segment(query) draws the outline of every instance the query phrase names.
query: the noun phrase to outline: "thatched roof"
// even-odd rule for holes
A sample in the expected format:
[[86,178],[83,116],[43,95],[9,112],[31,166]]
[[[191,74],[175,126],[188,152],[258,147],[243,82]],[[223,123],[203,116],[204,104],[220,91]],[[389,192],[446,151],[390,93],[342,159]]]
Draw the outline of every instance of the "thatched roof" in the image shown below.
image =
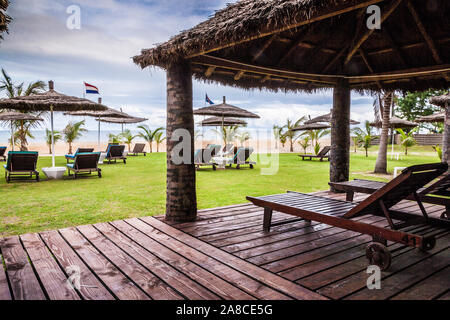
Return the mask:
[[10,109],[24,111],[49,111],[52,105],[54,111],[65,111],[88,110],[107,110],[108,107],[96,102],[86,99],[62,94],[54,90],[54,86],[53,81],[49,81],[49,90],[46,92],[35,94],[28,96],[23,96],[5,99],[0,99],[0,108],[5,109]]
[[415,120],[415,122],[422,123],[427,123],[440,122],[444,122],[445,120],[445,112],[439,112],[441,113],[436,113],[431,115],[425,116],[420,117]]
[[10,16],[8,16],[5,12],[9,5],[9,1],[7,0],[0,0],[0,40],[4,39],[3,38],[1,33],[8,32],[8,25],[11,21],[12,20]]
[[[393,116],[392,118],[391,116],[389,123],[389,127],[394,127],[395,129],[400,128],[413,128],[418,126],[418,124],[417,123],[406,120]],[[370,125],[374,127],[381,128],[382,126],[382,122],[380,121],[376,122],[372,122]]]
[[[305,121],[305,124],[309,124],[316,123],[326,122],[330,123],[332,115],[330,111],[330,113],[320,116],[314,118],[309,120]],[[350,119],[350,123],[351,125],[355,125],[360,124],[360,122]]]
[[430,101],[432,104],[445,108],[450,106],[450,91],[449,93],[439,96],[430,98]]
[[305,131],[312,130],[327,129],[331,127],[332,126],[328,123],[312,123],[308,124],[304,124],[294,128],[290,131]]
[[35,121],[42,121],[44,120],[40,117],[35,116],[30,114],[12,111],[8,111],[4,112],[0,112],[0,121],[16,121],[20,120]]
[[[336,86],[341,80],[347,80],[351,88],[360,91],[368,90],[373,91],[400,89],[413,91],[431,88],[448,88],[450,81],[450,46],[448,17],[450,13],[450,1],[437,1],[407,0],[240,0],[218,11],[209,19],[173,37],[168,41],[150,49],[143,49],[140,55],[134,57],[134,62],[142,67],[155,66],[165,68],[182,58],[192,65],[193,76],[197,79],[243,88],[264,88],[272,90],[309,91]],[[377,4],[381,9],[382,30],[366,28],[367,6]]]
[[[75,111],[65,112],[64,115],[79,116],[86,116],[102,118],[106,117],[121,118],[134,118],[134,117],[128,114],[108,107],[106,110],[79,110]],[[98,103],[101,104],[101,98],[99,98]]]
[[221,104],[214,105],[203,107],[193,111],[194,115],[206,115],[224,117],[249,118],[260,118],[260,116],[256,114],[238,107],[231,105],[227,104],[224,96],[223,99],[223,103]]
[[232,126],[236,125],[245,126],[248,124],[244,121],[239,119],[233,118],[211,117],[197,123],[201,126]]
[[95,119],[98,121],[108,123],[127,124],[133,124],[143,122],[149,120],[146,118],[133,117],[129,118],[121,118],[107,117],[103,117],[105,118]]

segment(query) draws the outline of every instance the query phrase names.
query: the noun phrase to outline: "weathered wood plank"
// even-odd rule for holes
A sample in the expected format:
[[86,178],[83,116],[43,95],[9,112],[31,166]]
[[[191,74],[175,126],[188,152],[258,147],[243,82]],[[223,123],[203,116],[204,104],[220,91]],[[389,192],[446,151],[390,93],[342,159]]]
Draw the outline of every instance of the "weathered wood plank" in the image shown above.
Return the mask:
[[66,276],[50,253],[45,245],[40,238],[38,234],[27,234],[20,236],[24,247],[30,258],[42,284],[50,300],[79,300],[80,298],[77,292],[72,286],[68,284]]
[[65,229],[61,229],[60,233],[89,267],[114,294],[118,298],[122,300],[149,300],[148,296],[130,280],[117,268],[110,262],[94,247],[74,228],[69,228]]
[[74,267],[80,270],[80,288],[78,291],[84,300],[114,300],[115,298],[97,277],[93,274],[82,260],[78,256],[75,252],[66,242],[56,230],[54,231],[46,231],[39,234],[55,258],[64,270],[68,270]]
[[8,283],[8,282],[3,264],[3,258],[1,254],[0,256],[0,301],[3,300],[11,300],[12,298]]
[[5,262],[8,277],[10,282],[13,295],[15,300],[45,300],[46,297],[32,268],[28,260],[28,258],[21,244],[18,236],[8,237],[9,238],[0,239],[0,246]]
[[204,287],[189,278],[135,242],[126,236],[109,224],[106,223],[94,224],[96,229],[103,233],[106,237],[141,264],[163,280],[179,292],[189,299],[196,300],[204,299],[213,300],[219,299],[219,297]]
[[141,219],[153,227],[167,234],[171,234],[175,238],[183,243],[195,248],[203,253],[207,253],[225,264],[242,272],[247,274],[248,276],[274,288],[296,299],[324,299],[324,297],[303,287],[295,285],[291,282],[265,270],[240,259],[195,238],[163,223],[151,217]]

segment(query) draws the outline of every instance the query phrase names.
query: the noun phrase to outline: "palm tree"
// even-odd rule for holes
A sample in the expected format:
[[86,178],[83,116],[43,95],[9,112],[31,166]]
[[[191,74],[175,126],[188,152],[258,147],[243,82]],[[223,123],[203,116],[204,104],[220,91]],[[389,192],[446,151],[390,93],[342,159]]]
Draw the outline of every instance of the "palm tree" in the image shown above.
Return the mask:
[[224,145],[227,145],[228,143],[232,143],[236,138],[239,133],[239,126],[235,125],[236,126],[224,126],[217,130],[218,129],[213,129],[217,134],[221,135]]
[[303,135],[308,135],[310,139],[311,145],[315,151],[318,147],[320,150],[320,145],[319,140],[326,135],[330,134],[330,130],[326,129],[316,129],[314,130],[309,130],[302,134]]
[[117,134],[109,133],[108,138],[108,142],[114,144],[118,144],[122,142],[122,138],[121,134]]
[[357,142],[358,146],[363,147],[365,150],[366,157],[368,157],[368,149],[370,148],[372,141],[375,137],[372,134],[372,128],[369,121],[365,121],[365,130],[360,129],[362,128],[357,128],[353,129],[353,133],[355,134],[357,138]]
[[396,130],[400,135],[400,141],[405,151],[405,155],[407,155],[408,149],[409,148],[417,144],[416,140],[414,139],[413,135],[417,130],[417,128],[412,129],[409,133],[405,133],[402,129],[396,129]]
[[162,127],[160,127],[152,131],[148,125],[141,125],[137,127],[143,131],[139,133],[138,136],[143,138],[145,141],[149,143],[150,150],[150,154],[152,151],[152,144],[155,139],[156,135],[159,131],[163,131],[165,129]]
[[375,104],[382,105],[382,131],[381,131],[379,148],[374,171],[375,173],[379,173],[386,174],[387,172],[387,149],[389,137],[388,138],[389,132],[389,123],[391,112],[391,106],[393,102],[393,92],[387,92],[380,98],[376,99]]
[[137,137],[137,135],[132,135],[131,130],[127,129],[120,134],[119,134],[122,139],[123,139],[124,143],[126,143],[128,147],[128,151],[131,152],[131,144],[133,140],[133,139]]
[[[19,96],[27,96],[38,93],[46,89],[46,84],[42,81],[39,80],[34,82],[29,83],[25,91],[24,88],[24,83],[16,84],[12,81],[12,79],[3,68],[1,70],[2,78],[0,81],[0,92],[5,91],[8,98],[11,98]],[[18,139],[21,143],[20,144],[20,151],[27,151],[27,138],[33,138],[29,131],[33,127],[39,126],[39,121],[28,121],[22,120],[14,122],[13,126],[18,128]],[[31,113],[35,115],[40,116],[42,112],[39,113],[25,112],[23,113]]]
[[277,125],[273,125],[273,133],[275,141],[275,148],[278,149],[278,139],[279,141],[282,135],[282,132],[283,128]]
[[304,154],[306,154],[308,146],[309,146],[310,140],[310,136],[305,136],[304,138],[297,142],[299,143],[299,144],[302,148],[304,152]]
[[[53,153],[52,152],[52,143],[51,134],[51,130],[50,130],[46,128],[45,130],[46,134],[46,143],[49,149],[49,154]],[[60,140],[62,139],[62,136],[60,132],[55,130],[54,131],[54,142],[55,144]]]
[[290,152],[294,152],[293,145],[294,147],[294,143],[298,138],[299,136],[297,132],[291,130],[303,123],[307,118],[308,117],[304,116],[300,118],[295,122],[289,119],[287,119],[287,123],[282,127],[287,130],[283,133],[283,134],[289,142],[290,144]]
[[69,154],[72,154],[72,143],[82,136],[82,133],[87,131],[87,129],[83,128],[85,121],[83,120],[84,121],[74,122],[69,122],[63,131],[64,138],[65,140],[69,145]]
[[358,136],[354,135],[356,136],[351,136],[352,142],[353,142],[354,150],[355,154],[357,152],[358,142]]
[[159,131],[155,136],[155,140],[157,148],[157,152],[159,152],[159,146],[166,138],[167,137],[163,137],[163,131]]

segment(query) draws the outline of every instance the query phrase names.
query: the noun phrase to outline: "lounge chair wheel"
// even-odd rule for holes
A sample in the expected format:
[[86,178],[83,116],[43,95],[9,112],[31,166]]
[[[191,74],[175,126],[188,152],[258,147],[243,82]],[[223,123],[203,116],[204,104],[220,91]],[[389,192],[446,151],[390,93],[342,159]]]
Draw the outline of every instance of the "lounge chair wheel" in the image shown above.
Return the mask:
[[253,164],[250,164],[250,169],[253,169],[254,168]]
[[214,171],[216,171],[216,166],[214,165],[212,166]]
[[238,163],[236,166],[236,169],[240,169],[240,165]]
[[102,176],[101,171],[98,171],[98,177],[101,178],[102,178]]
[[431,237],[425,237],[423,240],[422,245],[420,248],[420,250],[424,251],[428,251],[434,248],[436,244],[436,240],[434,236],[429,236]]
[[369,264],[373,265],[377,265],[382,270],[386,270],[390,267],[391,261],[392,259],[391,254],[387,248],[383,244],[375,242],[373,242],[366,247],[366,256],[369,261]]

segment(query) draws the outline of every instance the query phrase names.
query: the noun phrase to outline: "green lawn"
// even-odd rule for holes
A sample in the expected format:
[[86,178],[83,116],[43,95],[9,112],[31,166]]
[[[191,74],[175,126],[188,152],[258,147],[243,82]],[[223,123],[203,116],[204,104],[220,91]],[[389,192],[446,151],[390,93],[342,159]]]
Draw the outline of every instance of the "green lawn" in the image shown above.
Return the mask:
[[[42,172],[42,182],[14,182],[7,184],[2,176],[0,180],[0,206],[1,210],[0,221],[0,236],[25,233],[126,218],[159,214],[164,213],[165,203],[165,153],[154,153],[143,157],[130,157],[126,165],[120,163],[102,166],[103,178],[99,179],[95,176],[74,180],[67,177],[61,181],[46,181]],[[257,165],[254,170],[246,169],[228,169],[224,171],[213,171],[206,167],[197,173],[198,202],[199,208],[208,208],[245,202],[245,195],[255,196],[292,190],[310,192],[328,189],[329,166],[328,162],[310,161],[302,161],[294,154],[280,154],[278,174],[272,175],[261,175],[261,165]],[[370,175],[370,171],[374,169],[377,148],[373,147],[367,159],[361,151],[351,154],[351,178],[361,178],[382,180],[388,178]],[[414,147],[409,154],[399,161],[389,161],[388,165],[391,172],[395,166],[407,166],[420,163],[439,162],[438,158],[430,147]],[[51,157],[40,157],[38,167],[50,166]],[[57,165],[65,166],[65,159],[60,156],[57,160]]]

